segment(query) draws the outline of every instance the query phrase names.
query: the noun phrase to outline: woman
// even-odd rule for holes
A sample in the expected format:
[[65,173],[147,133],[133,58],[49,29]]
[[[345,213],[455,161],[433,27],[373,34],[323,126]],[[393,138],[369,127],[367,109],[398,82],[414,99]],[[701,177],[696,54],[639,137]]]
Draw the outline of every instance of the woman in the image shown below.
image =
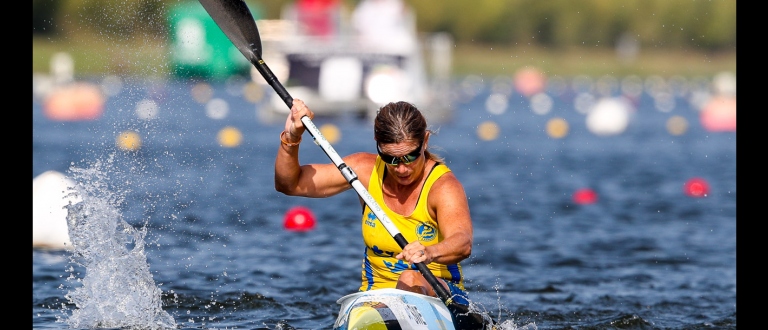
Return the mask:
[[[451,293],[457,303],[468,305],[460,262],[469,257],[472,249],[473,231],[467,199],[462,185],[440,157],[427,150],[431,133],[423,116],[415,106],[406,102],[388,103],[380,109],[374,121],[374,138],[378,153],[358,152],[343,158],[344,163],[354,171],[358,179],[371,194],[409,243],[402,250],[362,200],[362,233],[366,247],[360,291],[384,288],[395,288],[435,296],[435,291],[415,267],[415,263],[423,262]],[[333,163],[299,165],[298,154],[299,144],[305,129],[300,119],[306,115],[313,119],[314,114],[300,99],[294,99],[284,130],[280,135],[281,143],[275,162],[275,189],[287,195],[318,198],[336,195],[352,187]]]

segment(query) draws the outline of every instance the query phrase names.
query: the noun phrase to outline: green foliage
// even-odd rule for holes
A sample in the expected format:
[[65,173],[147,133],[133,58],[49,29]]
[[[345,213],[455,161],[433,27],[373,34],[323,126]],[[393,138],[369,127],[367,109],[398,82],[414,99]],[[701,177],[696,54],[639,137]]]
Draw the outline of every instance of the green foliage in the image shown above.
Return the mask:
[[33,12],[32,16],[33,30],[32,28],[33,34],[50,35],[56,33],[54,22],[54,17],[59,10],[60,2],[56,0],[33,0]]
[[[446,32],[452,35],[454,41],[453,72],[457,74],[474,73],[499,74],[510,73],[523,66],[536,65],[550,74],[570,75],[577,74],[604,75],[648,74],[711,75],[719,71],[735,71],[736,25],[736,0],[427,0],[404,0],[416,14],[418,31],[423,33]],[[109,72],[117,74],[164,75],[173,70],[168,63],[172,55],[169,16],[178,4],[200,5],[198,0],[33,0],[33,72],[48,72],[51,56],[64,50],[73,56],[78,74]],[[279,19],[283,8],[297,0],[245,0],[257,19]],[[616,55],[615,44],[626,36],[637,41],[641,53],[631,60],[620,60]],[[362,0],[340,0],[348,13]]]
[[[404,0],[417,14],[417,27],[422,32],[448,32],[459,42],[472,42],[553,47],[612,47],[621,35],[628,34],[636,38],[644,48],[698,48],[710,50],[730,50],[736,46],[736,1],[732,0],[547,0],[441,0],[437,1]],[[168,8],[184,1],[198,2],[191,0],[33,0],[33,34],[61,33],[65,37],[85,32],[99,34],[102,38],[165,37],[167,30],[165,18]],[[263,9],[264,18],[277,19],[283,7],[293,2],[288,0],[248,0],[249,4]],[[350,12],[360,0],[341,0],[343,4]]]
[[444,0],[437,5],[433,2],[413,0],[409,2],[418,14],[419,28],[423,31],[446,31],[452,34],[457,42],[477,42],[554,47],[613,47],[620,37],[626,34],[633,36],[645,47],[727,49],[735,46],[735,36],[736,22],[735,1],[729,0],[700,1],[696,0],[579,0],[550,0],[546,1],[524,0],[480,1]]

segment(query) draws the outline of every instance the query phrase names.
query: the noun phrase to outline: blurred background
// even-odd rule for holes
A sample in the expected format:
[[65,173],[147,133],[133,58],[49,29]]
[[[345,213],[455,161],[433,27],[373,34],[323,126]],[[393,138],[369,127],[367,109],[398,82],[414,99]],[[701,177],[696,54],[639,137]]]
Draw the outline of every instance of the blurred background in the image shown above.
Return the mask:
[[[676,75],[713,75],[721,71],[736,71],[736,0],[697,1],[691,0],[630,0],[626,1],[594,0],[575,1],[489,0],[468,1],[446,0],[438,2],[406,0],[415,15],[415,27],[419,33],[447,32],[452,38],[453,59],[452,70],[453,74],[511,74],[520,66],[535,65],[549,75],[647,75],[651,74]],[[142,0],[111,1],[105,0],[33,0],[33,72],[48,73],[53,55],[64,50],[73,57],[75,73],[84,75],[105,73],[164,76],[174,73],[172,42],[174,28],[171,22],[183,7],[199,6],[198,1]],[[247,0],[256,19],[279,19],[294,1],[282,0],[261,1]],[[339,0],[340,15],[350,15],[360,1]]]
[[[702,111],[711,96],[728,96],[729,120],[735,125],[736,45],[736,3],[729,0],[700,1],[684,0],[612,1],[608,0],[570,1],[442,1],[437,5],[431,2],[394,0],[323,0],[246,1],[258,26],[265,61],[292,96],[307,101],[319,115],[353,114],[369,118],[386,100],[399,99],[433,107],[429,121],[449,120],[461,95],[453,88],[458,84],[464,94],[475,95],[481,87],[496,89],[487,102],[506,107],[510,96],[507,85],[536,104],[535,96],[549,88],[549,96],[567,90],[598,97],[627,96],[635,99],[643,89],[651,89],[655,99],[667,97],[670,93],[685,94]],[[49,112],[78,112],[78,103],[99,113],[103,100],[127,78],[158,80],[195,79],[216,83],[236,78],[249,82],[243,93],[254,103],[258,103],[260,120],[271,123],[284,117],[287,108],[234,45],[228,40],[198,1],[131,0],[118,2],[99,0],[33,0],[33,88],[35,99],[45,102],[49,117],[69,117]],[[102,80],[90,93],[71,82]],[[89,113],[81,117],[93,119],[99,114]]]

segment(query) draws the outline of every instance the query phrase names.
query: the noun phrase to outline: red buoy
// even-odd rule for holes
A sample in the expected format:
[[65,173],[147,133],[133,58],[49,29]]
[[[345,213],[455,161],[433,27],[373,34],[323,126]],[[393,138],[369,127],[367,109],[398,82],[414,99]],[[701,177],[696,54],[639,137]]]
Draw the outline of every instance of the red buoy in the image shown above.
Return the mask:
[[591,189],[587,188],[583,188],[577,190],[573,195],[573,201],[578,204],[592,204],[596,202],[598,198],[597,194]]
[[100,88],[94,84],[82,82],[73,83],[56,87],[45,99],[43,108],[44,114],[48,119],[58,121],[89,121],[99,119],[102,115],[104,110],[106,98],[102,93]]
[[701,178],[695,177],[688,180],[684,185],[684,191],[688,196],[698,198],[702,197],[706,197],[709,193],[709,186],[706,180]]
[[292,208],[287,211],[284,217],[284,228],[288,230],[295,231],[308,231],[314,229],[316,221],[313,213],[310,209],[301,206],[297,206]]
[[700,120],[702,125],[707,131],[716,132],[736,132],[736,96],[716,96],[709,101],[700,112]]

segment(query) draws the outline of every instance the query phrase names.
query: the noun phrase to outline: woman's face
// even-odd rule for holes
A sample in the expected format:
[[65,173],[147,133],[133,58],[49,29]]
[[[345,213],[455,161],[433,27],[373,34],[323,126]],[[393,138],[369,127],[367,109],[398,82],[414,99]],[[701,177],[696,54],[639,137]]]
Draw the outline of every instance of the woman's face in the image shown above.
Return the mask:
[[398,143],[382,144],[378,145],[379,154],[386,164],[386,169],[398,185],[409,185],[415,182],[421,175],[424,168],[426,158],[424,155],[424,148],[426,143],[421,144],[416,140],[408,140]]

